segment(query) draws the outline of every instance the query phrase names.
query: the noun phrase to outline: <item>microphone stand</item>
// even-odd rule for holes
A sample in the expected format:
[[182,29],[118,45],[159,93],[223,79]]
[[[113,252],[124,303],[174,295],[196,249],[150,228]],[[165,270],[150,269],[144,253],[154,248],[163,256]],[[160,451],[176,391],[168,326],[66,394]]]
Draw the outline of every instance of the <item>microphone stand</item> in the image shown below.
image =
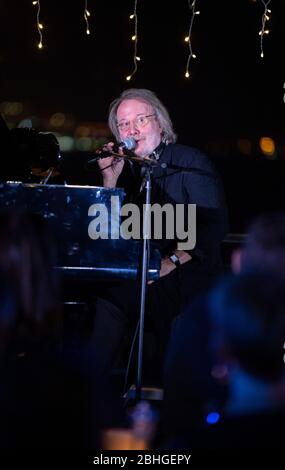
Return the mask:
[[136,388],[135,399],[138,403],[141,399],[142,377],[143,349],[144,331],[145,308],[146,290],[149,261],[149,254],[150,222],[150,217],[151,209],[150,211],[151,195],[151,176],[153,167],[159,166],[158,162],[147,157],[138,157],[129,150],[125,155],[121,155],[114,152],[110,152],[112,156],[119,158],[123,158],[137,163],[144,167],[145,171],[144,178],[144,187],[146,191],[145,200],[145,210],[143,218],[143,239],[140,270],[140,302],[139,325],[138,348],[137,365]]
[[149,247],[148,243],[149,239],[150,221],[151,184],[151,179],[152,167],[148,162],[145,166],[145,177],[144,175],[146,192],[145,203],[145,210],[143,220],[143,238],[141,270],[140,304],[139,327],[138,352],[136,387],[136,401],[141,401],[142,372],[143,352],[144,327],[145,309],[146,287],[148,270],[149,260]]
[[136,388],[135,401],[141,401],[142,373],[143,351],[144,329],[145,307],[146,289],[149,261],[149,245],[150,217],[151,187],[151,175],[153,167],[160,166],[158,162],[148,157],[137,157],[131,150],[124,149],[124,154],[117,153],[109,150],[105,152],[103,151],[96,157],[86,163],[89,164],[93,164],[102,158],[106,158],[112,156],[118,159],[125,159],[139,164],[145,168],[144,182],[144,186],[146,190],[145,205],[145,210],[143,219],[143,241],[140,268],[140,278],[141,282],[140,289],[140,302],[139,325],[138,350],[137,367]]
[[[143,217],[143,240],[141,257],[140,276],[141,281],[140,290],[140,302],[139,325],[138,348],[137,365],[136,388],[135,399],[138,403],[141,399],[142,379],[143,349],[144,333],[145,306],[147,278],[149,263],[149,254],[150,246],[149,248],[150,230],[150,215],[151,211],[150,207],[151,201],[151,175],[154,166],[159,166],[158,162],[147,157],[138,157],[129,151],[123,157],[129,161],[133,161],[143,166],[145,170],[143,187],[145,188],[145,211]],[[122,157],[121,155],[120,154],[112,153],[115,157]]]

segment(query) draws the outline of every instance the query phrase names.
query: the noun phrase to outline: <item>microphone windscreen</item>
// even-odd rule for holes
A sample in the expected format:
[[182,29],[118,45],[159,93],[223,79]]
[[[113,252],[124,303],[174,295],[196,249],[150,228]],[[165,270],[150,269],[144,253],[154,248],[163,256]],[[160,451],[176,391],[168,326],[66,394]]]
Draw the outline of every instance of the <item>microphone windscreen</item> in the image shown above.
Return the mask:
[[125,139],[119,145],[128,150],[132,150],[136,148],[137,144],[137,141],[132,137],[130,136]]

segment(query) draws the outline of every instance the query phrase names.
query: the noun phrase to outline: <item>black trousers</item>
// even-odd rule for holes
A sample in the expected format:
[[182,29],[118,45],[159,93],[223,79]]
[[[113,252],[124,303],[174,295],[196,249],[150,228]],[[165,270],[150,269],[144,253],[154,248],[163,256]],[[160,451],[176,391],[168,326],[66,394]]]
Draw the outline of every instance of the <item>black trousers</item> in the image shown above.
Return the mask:
[[[165,276],[159,279],[147,287],[146,310],[150,319],[157,342],[157,362],[161,365],[157,368],[162,372],[164,356],[170,334],[172,321],[196,296],[208,288],[217,274],[216,271],[210,270],[200,264],[198,260],[193,259]],[[137,281],[129,280],[123,280],[102,291],[102,296],[97,298],[94,325],[93,338],[98,354],[98,362],[97,366],[101,374],[106,374],[110,373],[117,357],[120,353],[127,332],[130,328],[134,329],[139,319],[140,297],[140,286]]]

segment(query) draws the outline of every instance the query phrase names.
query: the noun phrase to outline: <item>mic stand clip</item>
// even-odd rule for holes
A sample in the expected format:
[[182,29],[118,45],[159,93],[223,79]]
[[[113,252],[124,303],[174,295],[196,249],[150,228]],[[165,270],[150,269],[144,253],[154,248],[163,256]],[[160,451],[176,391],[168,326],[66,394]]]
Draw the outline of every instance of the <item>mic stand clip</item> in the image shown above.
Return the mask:
[[[151,159],[148,157],[139,157],[134,154],[133,155],[131,151],[127,151],[128,153],[122,155],[116,152],[108,151],[108,156],[112,156],[119,159],[124,159],[138,163],[142,165],[145,165],[150,167],[153,166],[159,166],[159,163],[155,160]],[[100,158],[100,156],[97,157]]]

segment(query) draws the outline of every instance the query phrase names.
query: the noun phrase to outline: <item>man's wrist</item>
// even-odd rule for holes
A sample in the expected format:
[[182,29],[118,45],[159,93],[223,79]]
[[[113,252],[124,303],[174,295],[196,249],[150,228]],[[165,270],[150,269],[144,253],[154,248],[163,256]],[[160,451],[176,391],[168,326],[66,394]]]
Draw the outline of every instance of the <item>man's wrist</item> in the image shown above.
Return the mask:
[[170,261],[175,264],[176,267],[180,267],[181,265],[181,263],[178,256],[174,253],[171,253],[173,254],[169,256]]
[[[192,257],[189,253],[182,250],[175,250],[169,257],[170,261],[175,264],[176,264],[177,267],[185,263],[186,263],[192,259]],[[177,261],[177,264],[174,262]]]
[[115,188],[117,183],[117,179],[115,178],[103,178],[103,186],[107,188]]

